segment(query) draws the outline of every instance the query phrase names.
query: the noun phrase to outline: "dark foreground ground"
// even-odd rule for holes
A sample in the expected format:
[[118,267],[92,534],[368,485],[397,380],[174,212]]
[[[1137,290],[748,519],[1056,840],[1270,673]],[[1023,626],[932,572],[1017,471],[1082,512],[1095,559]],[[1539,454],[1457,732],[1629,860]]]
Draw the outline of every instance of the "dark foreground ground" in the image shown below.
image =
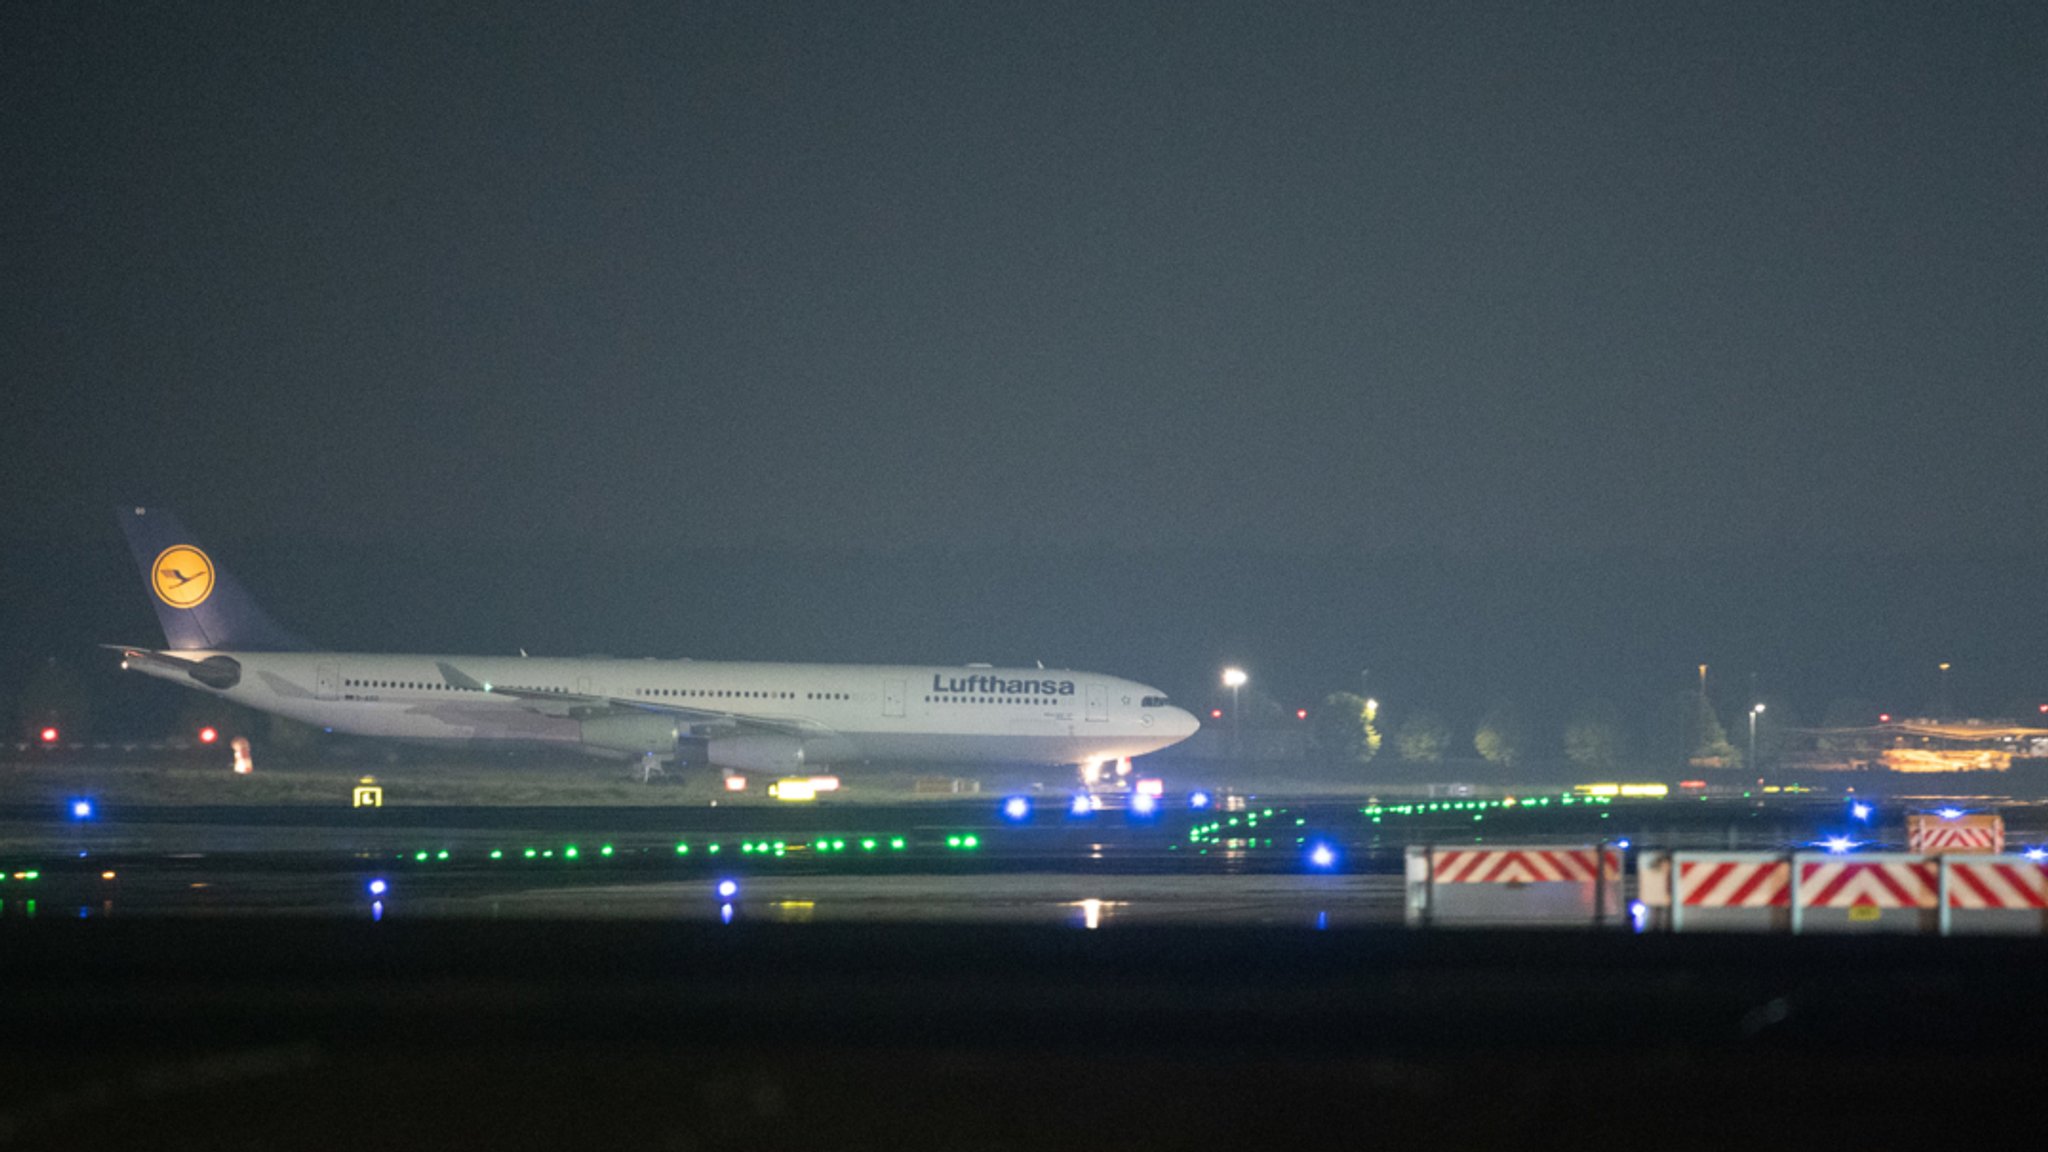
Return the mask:
[[[2048,948],[2039,939],[1637,936],[1623,930],[1492,933],[1402,930],[1397,862],[1407,843],[1549,842],[1788,846],[1841,826],[1839,801],[1587,803],[1372,813],[1353,800],[1247,799],[1237,811],[1068,812],[1055,802],[1006,821],[992,799],[915,805],[800,808],[202,806],[109,802],[81,821],[45,801],[0,805],[0,1149],[845,1149],[1957,1147],[2031,1128],[2048,1062]],[[2037,810],[2009,809],[2014,836],[2039,837]],[[1895,837],[1902,816],[1885,808],[1860,836]],[[1335,866],[1309,868],[1304,847],[1332,844]]]
[[2045,949],[2035,940],[1806,939],[1153,927],[1088,933],[1023,927],[422,920],[235,919],[17,920],[0,937],[0,1146],[16,1148],[636,1148],[719,1149],[1094,1148],[1949,1147],[2031,1126],[2041,1088]]

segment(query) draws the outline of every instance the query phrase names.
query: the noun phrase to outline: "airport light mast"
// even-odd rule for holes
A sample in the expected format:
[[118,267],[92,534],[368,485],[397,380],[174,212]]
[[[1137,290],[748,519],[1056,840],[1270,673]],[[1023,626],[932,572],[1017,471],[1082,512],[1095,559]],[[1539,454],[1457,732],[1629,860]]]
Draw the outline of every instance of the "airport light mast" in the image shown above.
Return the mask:
[[1232,750],[1234,759],[1238,759],[1242,756],[1240,691],[1248,681],[1248,675],[1243,669],[1233,666],[1225,668],[1222,674],[1222,683],[1232,691]]

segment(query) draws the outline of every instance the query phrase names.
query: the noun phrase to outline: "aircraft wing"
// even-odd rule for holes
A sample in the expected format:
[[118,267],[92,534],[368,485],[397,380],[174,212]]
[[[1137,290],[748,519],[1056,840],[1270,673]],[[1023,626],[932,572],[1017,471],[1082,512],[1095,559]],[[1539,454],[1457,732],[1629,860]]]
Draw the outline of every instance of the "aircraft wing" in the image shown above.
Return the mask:
[[698,729],[768,733],[812,739],[834,735],[833,731],[813,722],[771,718],[635,698],[502,687],[479,681],[446,662],[436,662],[445,682],[458,689],[480,692],[525,701],[537,712],[585,718],[595,715],[631,712],[644,712],[678,717],[689,725],[693,735],[707,735]]

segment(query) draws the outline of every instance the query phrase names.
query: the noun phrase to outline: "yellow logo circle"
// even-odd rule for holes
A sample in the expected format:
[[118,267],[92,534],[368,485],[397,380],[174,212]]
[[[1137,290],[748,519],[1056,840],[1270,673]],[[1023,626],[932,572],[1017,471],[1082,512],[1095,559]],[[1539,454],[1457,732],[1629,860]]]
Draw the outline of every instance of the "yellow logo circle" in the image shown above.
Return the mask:
[[214,588],[215,578],[214,568],[209,558],[197,548],[187,545],[176,545],[167,549],[156,559],[152,571],[152,585],[159,598],[171,606],[182,609],[191,609],[204,602]]

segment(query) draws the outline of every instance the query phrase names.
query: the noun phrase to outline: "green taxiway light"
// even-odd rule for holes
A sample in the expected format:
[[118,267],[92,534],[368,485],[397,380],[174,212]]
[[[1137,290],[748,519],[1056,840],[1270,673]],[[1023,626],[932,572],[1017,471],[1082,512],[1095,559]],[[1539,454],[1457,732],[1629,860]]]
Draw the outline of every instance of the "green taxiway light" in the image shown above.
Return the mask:
[[865,838],[860,842],[863,850],[867,851],[871,851],[875,849],[877,845],[877,841],[872,838]]
[[523,854],[526,859],[533,859],[538,855],[537,850],[529,847],[525,849]]
[[707,850],[710,854],[718,854],[721,850],[721,845],[717,843],[712,843]]
[[675,847],[675,851],[677,855],[687,855],[690,850],[687,842],[678,842]]
[[743,853],[750,853],[754,850],[751,842],[743,842],[742,847]]
[[973,849],[978,848],[979,841],[977,837],[973,835],[967,835],[962,842],[962,847],[969,849]]
[[950,848],[958,848],[960,845],[960,837],[957,835],[947,837],[947,846]]
[[555,856],[555,851],[551,849],[545,850],[541,853],[542,857],[551,859]]
[[611,844],[606,844],[601,847],[600,852],[602,856],[608,857],[614,855],[614,848]]
[[565,858],[572,859],[578,858],[579,851],[576,845],[567,845],[563,851]]
[[906,840],[902,837],[896,837],[891,839],[890,846],[892,850],[902,850],[906,848]]
[[414,856],[414,860],[423,862],[428,859],[428,853],[425,851],[417,851]]
[[442,850],[437,853],[436,858],[442,860],[448,859],[450,854],[447,850]]
[[489,854],[489,858],[495,860],[502,859],[503,855],[503,850],[493,849]]

